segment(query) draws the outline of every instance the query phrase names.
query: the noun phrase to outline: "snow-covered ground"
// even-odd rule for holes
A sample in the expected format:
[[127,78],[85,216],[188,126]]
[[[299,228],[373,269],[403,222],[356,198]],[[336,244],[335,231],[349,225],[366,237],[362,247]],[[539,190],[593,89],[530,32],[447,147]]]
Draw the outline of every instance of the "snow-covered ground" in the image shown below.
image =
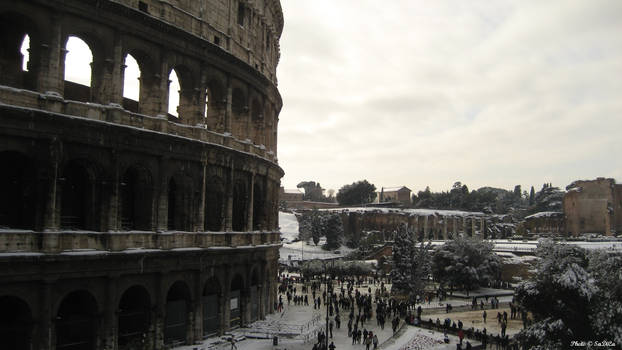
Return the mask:
[[320,259],[332,259],[342,257],[349,253],[353,250],[344,246],[337,250],[333,251],[326,251],[320,247],[326,242],[323,237],[317,246],[312,243],[300,241],[291,243],[298,238],[298,222],[294,214],[279,212],[279,225],[281,229],[281,237],[283,241],[283,245],[280,250],[280,257],[279,262],[286,263],[289,261],[294,261]]

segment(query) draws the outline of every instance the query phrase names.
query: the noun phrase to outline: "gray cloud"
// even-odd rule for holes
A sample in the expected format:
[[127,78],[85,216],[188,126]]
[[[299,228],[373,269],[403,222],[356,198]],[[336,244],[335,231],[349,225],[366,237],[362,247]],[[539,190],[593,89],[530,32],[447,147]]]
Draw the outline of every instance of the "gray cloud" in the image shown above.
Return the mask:
[[318,1],[313,2],[283,1],[286,24],[281,42],[282,57],[279,69],[280,90],[284,100],[279,131],[279,159],[286,173],[282,183],[288,188],[303,180],[316,180],[326,187],[337,188],[365,177],[379,186],[406,185],[415,191],[429,185],[436,190],[447,189],[458,179],[473,188],[489,185],[511,188],[516,184],[527,186],[550,182],[563,187],[574,179],[601,176],[621,177],[622,164],[609,155],[621,152],[622,108],[622,25],[622,1],[570,1],[550,3],[534,1],[448,1]]

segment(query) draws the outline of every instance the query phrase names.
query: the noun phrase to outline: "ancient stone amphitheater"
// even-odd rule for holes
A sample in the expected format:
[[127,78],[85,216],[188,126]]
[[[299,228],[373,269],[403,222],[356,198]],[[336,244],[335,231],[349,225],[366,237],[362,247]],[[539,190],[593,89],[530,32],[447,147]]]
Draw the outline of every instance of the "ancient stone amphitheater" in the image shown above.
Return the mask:
[[[160,349],[179,344],[190,344],[264,317],[274,304],[279,241],[277,199],[282,169],[277,165],[276,150],[278,116],[282,103],[276,84],[276,68],[279,58],[279,40],[284,21],[279,0],[4,0],[0,4],[0,291],[0,349]],[[90,86],[66,79],[68,40],[80,39],[91,51]],[[129,57],[137,62],[140,74],[137,98],[123,97]],[[173,71],[179,80],[179,91],[168,88]],[[170,113],[169,102],[172,95],[180,97],[175,113]]]

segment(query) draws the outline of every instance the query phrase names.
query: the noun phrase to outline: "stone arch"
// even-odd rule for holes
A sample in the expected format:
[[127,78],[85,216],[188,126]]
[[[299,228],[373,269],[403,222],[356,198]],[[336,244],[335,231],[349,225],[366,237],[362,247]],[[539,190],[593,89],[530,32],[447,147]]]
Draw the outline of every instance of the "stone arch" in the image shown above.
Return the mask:
[[33,322],[31,310],[27,302],[18,297],[9,295],[0,296],[0,310],[3,310],[0,314],[0,338],[3,346],[8,349],[23,350],[30,350],[32,338]]
[[226,105],[226,86],[219,77],[211,77],[209,81],[206,83],[205,100],[205,110],[204,115],[205,119],[205,123],[210,130],[219,131],[224,131],[224,113]]
[[225,188],[223,182],[219,177],[214,176],[209,178],[206,184],[205,203],[204,208],[205,212],[204,219],[205,221],[204,226],[206,231],[221,231],[223,224],[223,216],[225,200]]
[[180,343],[185,343],[190,330],[191,308],[191,294],[188,285],[182,281],[177,281],[172,284],[167,293],[166,301],[164,327],[164,340],[165,344]]
[[151,297],[146,288],[140,285],[133,285],[124,291],[120,299],[117,313],[118,321],[118,346],[120,350],[125,349],[134,349],[139,348],[140,344],[144,341],[147,336],[151,322],[150,312],[151,308]]
[[[161,112],[158,107],[161,94],[160,87],[161,78],[158,69],[159,56],[156,54],[159,52],[157,47],[152,46],[131,36],[125,36],[123,39],[124,48],[123,57],[130,55],[136,60],[139,68],[139,95],[137,101],[124,98],[123,105],[125,109],[135,112],[148,115],[154,115]],[[125,77],[125,69],[123,73]]]
[[[26,15],[16,12],[11,11],[0,13],[0,84],[33,90],[35,90],[37,85],[36,80],[40,62],[40,54],[41,42],[40,31],[35,22]],[[26,36],[28,36],[30,41],[28,69],[24,72],[22,69],[24,57],[20,50]]]
[[[94,50],[95,42],[82,34],[72,34],[66,36],[63,42],[64,54],[62,62],[62,67],[64,83],[64,88],[63,95],[65,99],[85,102],[89,102],[93,100],[93,92],[95,73],[95,54]],[[91,62],[83,62],[84,58],[83,55],[88,52],[91,56]],[[88,73],[88,79],[81,80]],[[74,48],[67,48],[73,43]]]
[[266,219],[266,190],[261,177],[256,177],[253,189],[253,230],[257,231],[261,230],[265,230],[267,228]]
[[[168,99],[169,103],[175,99],[170,98],[175,91],[171,91],[173,87],[171,80],[172,75],[175,74],[178,80],[179,86],[178,96],[177,117],[179,120],[192,119],[192,111],[195,110],[198,105],[197,96],[195,89],[195,79],[196,73],[192,71],[189,67],[183,64],[175,64],[170,66],[169,71],[169,80]],[[169,114],[171,114],[171,107],[169,104]]]
[[77,290],[66,295],[62,300],[58,309],[55,321],[56,349],[89,350],[93,349],[97,347],[97,336],[99,325],[98,307],[95,299],[91,293],[85,290]]
[[217,334],[221,327],[221,321],[222,317],[221,312],[220,298],[222,294],[222,289],[220,281],[216,276],[213,276],[207,280],[204,286],[202,294],[203,314],[203,336],[211,336]]
[[82,159],[75,159],[68,162],[63,169],[62,176],[59,178],[61,191],[59,195],[61,212],[60,217],[60,227],[66,229],[78,229],[97,230],[98,216],[99,211],[97,197],[97,172],[93,164],[86,160]]
[[243,316],[245,312],[244,297],[244,286],[245,288],[244,280],[241,274],[237,273],[231,278],[230,287],[230,297],[229,301],[230,315],[230,328],[236,328],[244,325],[244,318]]
[[5,151],[0,153],[0,164],[4,164],[3,169],[0,173],[0,209],[0,227],[5,227],[21,229],[34,229],[35,225],[37,204],[37,187],[35,169],[33,161],[24,154],[16,151]]
[[248,186],[247,181],[241,179],[237,179],[234,184],[233,189],[233,202],[232,223],[232,227],[233,231],[246,231],[247,227],[248,211]]
[[141,166],[134,165],[127,168],[122,176],[119,190],[120,204],[119,206],[120,210],[121,228],[125,230],[152,230],[152,213],[153,183],[150,171]]

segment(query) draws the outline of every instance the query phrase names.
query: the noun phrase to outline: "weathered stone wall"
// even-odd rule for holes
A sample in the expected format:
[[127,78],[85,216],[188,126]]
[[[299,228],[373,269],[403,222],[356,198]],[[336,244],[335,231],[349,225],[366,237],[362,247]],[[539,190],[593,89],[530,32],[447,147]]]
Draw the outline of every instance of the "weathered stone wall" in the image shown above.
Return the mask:
[[610,235],[614,232],[622,232],[622,221],[620,217],[622,210],[622,206],[620,202],[620,194],[619,185],[616,185],[614,179],[599,178],[595,180],[585,181],[576,181],[571,185],[563,200],[563,206],[566,223],[566,229],[570,235],[577,236],[584,233],[598,233],[606,235]]
[[[0,2],[0,163],[4,165],[0,180],[0,330],[2,347],[19,349],[93,348],[98,349],[163,349],[176,344],[190,344],[264,317],[276,300],[278,249],[278,190],[283,172],[276,160],[278,115],[283,104],[275,82],[283,20],[279,1],[100,0],[17,0]],[[90,86],[64,81],[66,44],[71,35],[82,39],[92,52]],[[136,58],[140,71],[138,102],[123,97],[127,55]],[[28,69],[22,70],[24,57],[19,50],[26,35],[30,38]],[[169,95],[179,93],[178,117],[168,115]],[[179,78],[180,92],[169,91],[169,77],[174,69]]]

